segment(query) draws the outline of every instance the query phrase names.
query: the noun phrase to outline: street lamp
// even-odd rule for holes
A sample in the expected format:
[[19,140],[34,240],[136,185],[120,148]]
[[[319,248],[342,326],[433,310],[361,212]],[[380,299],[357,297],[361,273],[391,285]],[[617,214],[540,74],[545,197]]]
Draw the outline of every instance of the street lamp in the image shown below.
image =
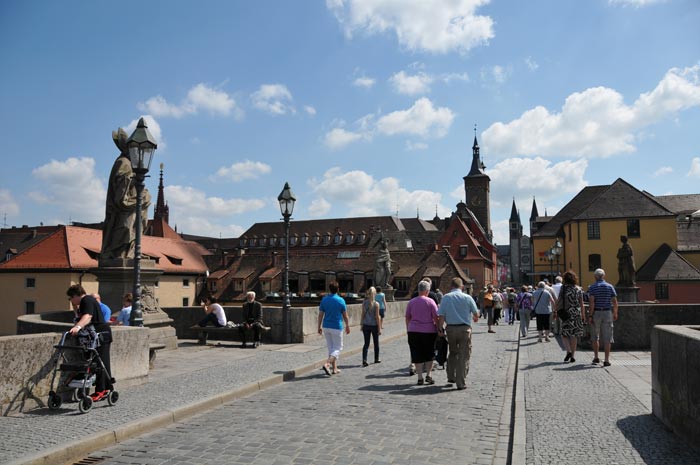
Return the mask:
[[144,181],[149,170],[154,153],[157,147],[155,140],[151,134],[143,118],[140,118],[136,128],[127,141],[131,164],[133,170],[135,174],[137,195],[135,213],[135,241],[134,264],[134,281],[133,300],[130,321],[130,326],[143,326],[143,312],[141,306],[141,247],[142,225],[142,194],[145,186]]
[[559,274],[559,259],[563,251],[563,247],[561,243],[558,238],[556,238],[555,243],[551,250],[552,250],[552,253],[556,259],[557,269],[557,274]]
[[545,258],[549,261],[550,267],[550,274],[552,277],[552,281],[553,279],[553,266],[554,256],[553,249],[550,249],[545,252]]
[[291,320],[290,316],[291,306],[289,287],[289,246],[290,224],[290,219],[292,215],[296,199],[287,181],[278,197],[278,201],[280,206],[280,210],[284,220],[285,228],[285,261],[283,282],[284,286],[283,291],[284,295],[283,300],[283,317],[284,335],[285,343],[291,343]]

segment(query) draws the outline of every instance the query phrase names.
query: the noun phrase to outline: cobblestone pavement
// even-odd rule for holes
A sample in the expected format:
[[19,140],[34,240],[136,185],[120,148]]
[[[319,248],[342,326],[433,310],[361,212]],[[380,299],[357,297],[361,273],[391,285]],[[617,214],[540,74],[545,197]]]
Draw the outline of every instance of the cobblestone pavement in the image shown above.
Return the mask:
[[523,383],[526,425],[526,465],[592,464],[629,465],[635,464],[658,465],[685,465],[700,464],[700,450],[691,448],[670,432],[651,414],[649,398],[639,391],[650,390],[650,386],[638,378],[624,364],[639,365],[628,357],[618,357],[614,351],[611,356],[612,367],[592,366],[592,352],[577,352],[575,364],[563,363],[565,352],[556,339],[549,343],[538,343],[532,331],[520,344],[518,382]]
[[340,358],[342,373],[329,377],[319,370],[153,433],[92,454],[91,458],[108,457],[103,464],[314,464],[318,465],[333,464],[482,464],[505,463],[509,430],[501,428],[502,415],[509,416],[512,395],[507,394],[507,371],[513,368],[517,339],[503,334],[486,334],[484,324],[475,329],[473,345],[474,353],[466,391],[457,391],[454,385],[446,386],[445,370],[434,371],[435,386],[416,386],[416,377],[407,377],[408,349],[405,337],[382,346],[382,363],[362,368],[360,354]]

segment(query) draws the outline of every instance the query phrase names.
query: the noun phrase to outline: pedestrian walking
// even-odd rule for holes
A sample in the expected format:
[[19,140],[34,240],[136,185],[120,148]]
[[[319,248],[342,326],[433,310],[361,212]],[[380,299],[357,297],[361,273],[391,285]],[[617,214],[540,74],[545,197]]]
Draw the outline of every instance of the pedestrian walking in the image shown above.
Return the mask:
[[338,366],[339,355],[343,348],[343,328],[346,334],[350,334],[350,328],[345,301],[338,294],[339,286],[336,281],[330,281],[329,286],[330,294],[323,297],[320,304],[318,319],[318,333],[325,336],[328,350],[328,359],[322,368],[328,376],[340,373]]
[[574,363],[577,346],[578,338],[583,336],[585,322],[583,292],[581,288],[577,285],[577,275],[572,271],[567,271],[563,277],[563,284],[559,290],[559,295],[555,308],[555,318],[560,322],[562,341],[567,352],[564,361]]
[[529,325],[532,308],[532,294],[528,290],[528,285],[523,285],[516,299],[516,304],[518,308],[518,313],[520,321],[520,333],[522,338],[526,338]]
[[[479,314],[476,304],[471,296],[462,292],[463,288],[463,282],[461,278],[454,278],[451,283],[451,291],[444,295],[438,313],[439,317],[438,326],[440,335],[446,334],[449,347],[447,365],[447,383],[455,383],[458,390],[466,389],[466,378],[469,368],[472,344],[472,322],[478,322]],[[443,326],[447,325],[443,333]]]
[[517,309],[516,301],[517,297],[517,293],[513,287],[508,289],[507,296],[508,307],[507,308],[507,321],[509,325],[513,325],[516,319]]
[[[432,291],[432,281],[430,277],[425,276],[420,280],[426,282],[429,284],[429,289],[428,296],[434,301],[436,305],[439,305],[439,301],[436,293]],[[416,374],[416,369],[415,365],[412,361],[409,365],[409,376],[412,376]],[[419,292],[418,287],[411,297],[411,298],[419,297]]]
[[554,301],[552,294],[544,287],[546,286],[544,281],[540,281],[538,284],[538,288],[533,294],[532,298],[535,302],[534,306],[538,335],[538,342],[542,342],[543,336],[545,341],[546,342],[550,342],[549,334],[550,328],[550,322]]
[[605,271],[599,268],[594,271],[595,283],[591,284],[588,289],[589,301],[589,323],[591,326],[592,347],[594,352],[594,358],[591,364],[596,364],[600,363],[599,354],[600,343],[603,342],[605,357],[603,365],[606,367],[611,365],[610,360],[610,353],[611,345],[614,341],[613,332],[614,322],[618,317],[618,306],[617,295],[614,287],[605,281]]
[[361,324],[364,337],[364,343],[362,353],[362,367],[368,367],[367,357],[371,336],[374,346],[374,363],[380,363],[379,352],[379,337],[382,331],[382,319],[380,315],[380,308],[379,304],[376,300],[376,288],[370,287],[367,291],[366,296],[362,305],[363,310]]
[[492,284],[488,284],[485,292],[483,298],[484,305],[483,306],[482,312],[485,312],[487,319],[488,333],[496,333],[492,328],[494,324],[494,290]]
[[[437,310],[437,304],[428,295],[431,283],[422,280],[418,286],[418,296],[410,300],[406,308],[405,318],[411,355],[411,361],[414,365],[418,378],[417,385],[430,384],[435,384],[431,375],[435,353],[434,349],[437,332],[438,319]],[[426,375],[424,382],[423,375],[424,370]]]

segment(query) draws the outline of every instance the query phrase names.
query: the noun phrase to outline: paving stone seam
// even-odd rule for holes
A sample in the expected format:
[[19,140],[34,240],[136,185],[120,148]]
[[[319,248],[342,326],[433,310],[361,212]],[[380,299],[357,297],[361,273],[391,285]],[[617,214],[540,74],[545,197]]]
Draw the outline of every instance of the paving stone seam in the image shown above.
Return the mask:
[[[119,426],[112,430],[108,430],[85,436],[80,439],[27,456],[4,462],[3,465],[53,465],[62,464],[69,465],[83,458],[92,453],[117,444],[128,439],[132,439],[213,409],[240,398],[255,394],[260,391],[294,379],[295,377],[321,368],[326,361],[325,358],[298,368],[289,370],[282,374],[266,378],[175,409],[171,409]],[[386,337],[383,341],[387,343],[406,336],[406,331]],[[344,351],[345,356],[354,355],[362,351],[362,345]]]

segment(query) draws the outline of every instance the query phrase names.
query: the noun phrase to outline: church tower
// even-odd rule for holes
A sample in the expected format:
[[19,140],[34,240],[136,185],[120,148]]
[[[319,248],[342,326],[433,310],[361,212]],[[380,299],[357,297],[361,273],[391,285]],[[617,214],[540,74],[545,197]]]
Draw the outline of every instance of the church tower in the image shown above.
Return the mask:
[[513,199],[511,214],[509,220],[509,233],[510,255],[511,281],[514,283],[519,283],[522,275],[522,268],[520,252],[521,248],[521,242],[523,229],[518,210],[516,209],[515,199]]
[[480,157],[479,148],[475,130],[475,135],[472,149],[473,153],[471,168],[467,176],[463,177],[465,187],[466,201],[467,206],[474,214],[492,243],[493,237],[490,221],[490,177],[483,171],[485,167]]
[[162,162],[160,165],[160,180],[158,190],[157,202],[155,207],[154,216],[154,220],[158,220],[162,219],[167,225],[169,222],[169,208],[166,203],[164,199],[163,172],[164,165]]
[[530,237],[534,236],[533,235],[537,230],[538,229],[537,218],[539,216],[537,207],[534,195],[533,197],[533,201],[531,213],[530,218]]

